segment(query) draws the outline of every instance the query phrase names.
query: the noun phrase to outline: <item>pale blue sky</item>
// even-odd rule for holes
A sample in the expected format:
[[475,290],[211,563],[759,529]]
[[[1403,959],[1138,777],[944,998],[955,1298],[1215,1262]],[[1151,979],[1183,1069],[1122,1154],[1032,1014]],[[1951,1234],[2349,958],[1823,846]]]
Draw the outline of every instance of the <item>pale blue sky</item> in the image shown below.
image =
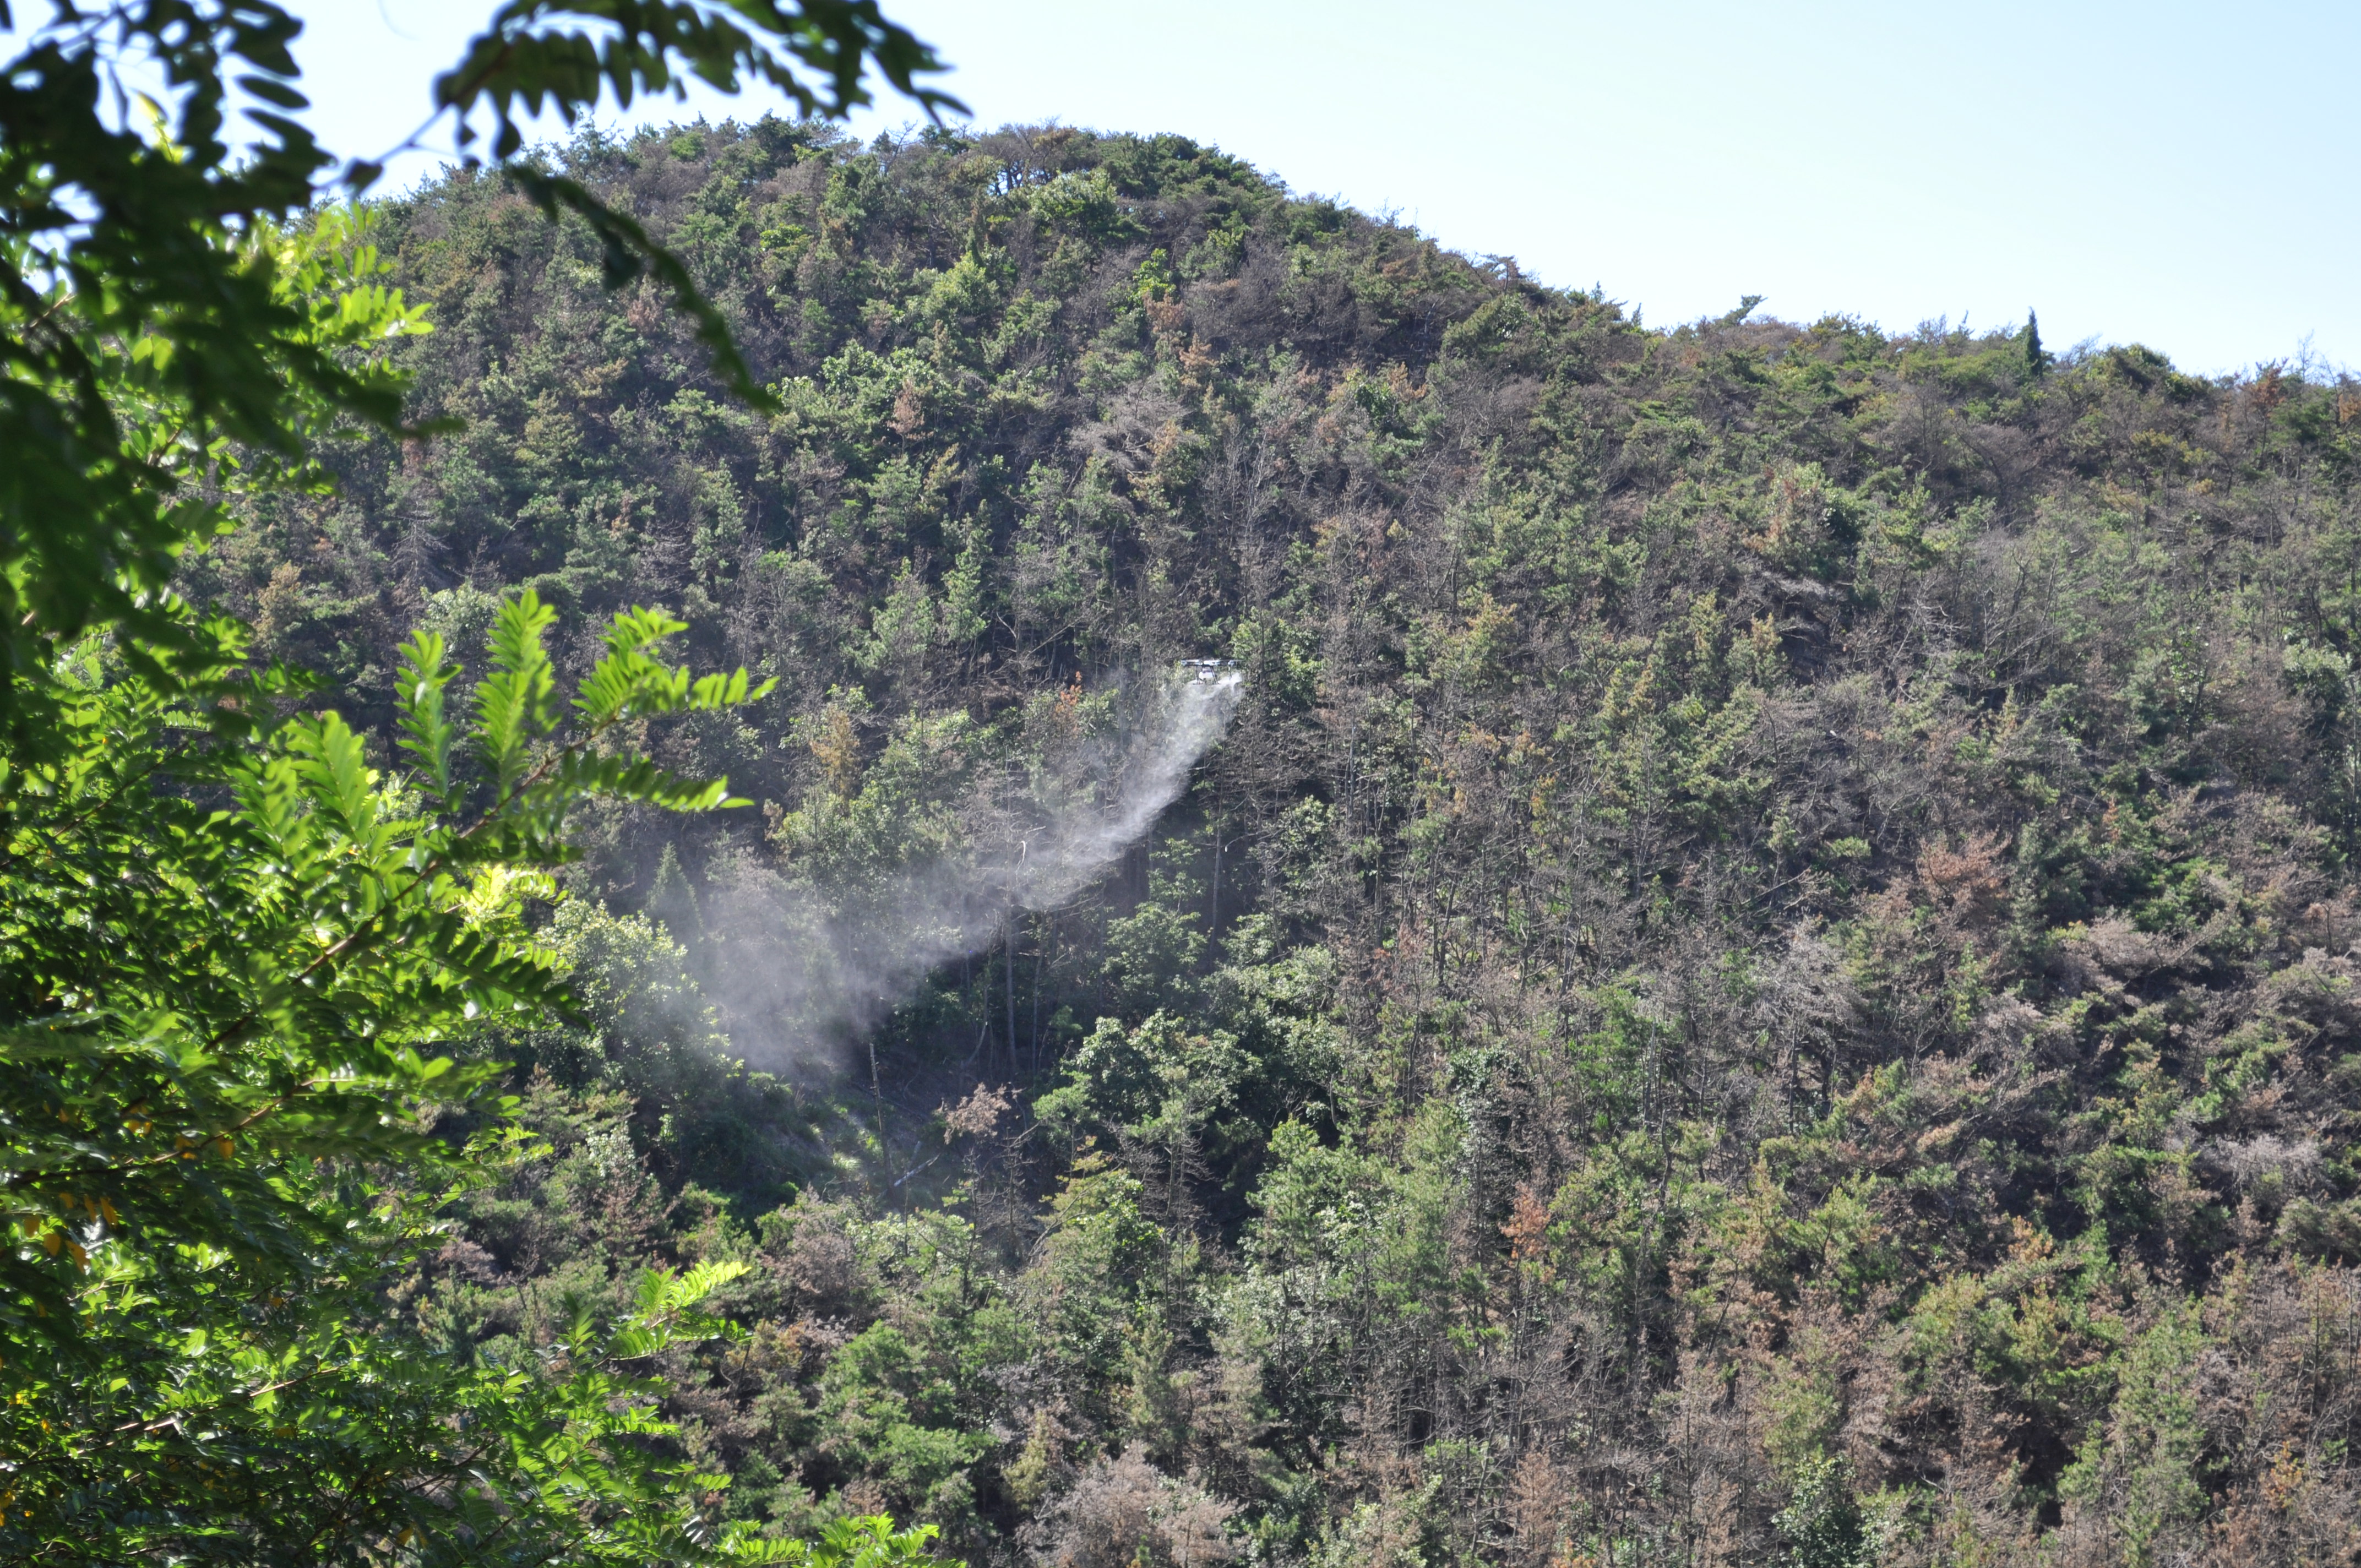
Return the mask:
[[[2308,336],[2320,361],[2361,365],[2361,289],[2351,101],[2361,54],[2361,8],[2348,4],[2132,4],[1578,3],[1212,0],[1154,6],[1120,0],[886,0],[886,10],[939,46],[980,123],[1049,120],[1111,130],[1172,131],[1217,144],[1303,191],[1399,214],[1455,249],[1511,255],[1545,282],[1604,287],[1661,323],[1723,312],[1747,292],[1791,320],[1845,311],[1898,331],[1932,317],[2012,323],[2037,307],[2048,342],[2143,340],[2195,370],[2224,371],[2296,356]],[[490,0],[298,0],[313,25],[304,59],[325,141],[341,152],[374,152],[401,140],[424,114],[428,77],[451,59]],[[864,130],[910,117],[895,105]]]

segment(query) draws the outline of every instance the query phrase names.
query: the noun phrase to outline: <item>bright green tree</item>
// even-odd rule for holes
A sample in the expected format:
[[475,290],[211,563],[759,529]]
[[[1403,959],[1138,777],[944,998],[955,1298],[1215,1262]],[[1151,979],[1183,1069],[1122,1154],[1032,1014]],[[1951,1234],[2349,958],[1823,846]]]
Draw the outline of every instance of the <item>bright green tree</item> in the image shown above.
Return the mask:
[[[301,122],[292,16],[268,0],[143,0],[87,10],[60,1],[0,82],[0,1556],[27,1562],[925,1562],[925,1536],[874,1521],[818,1545],[763,1541],[714,1517],[721,1485],[673,1457],[652,1357],[727,1330],[698,1309],[732,1266],[645,1275],[613,1321],[582,1321],[531,1365],[454,1365],[420,1354],[381,1294],[390,1273],[434,1239],[439,1205],[521,1143],[492,1091],[500,1069],[463,1048],[481,1018],[566,1011],[559,967],[529,917],[564,861],[568,810],[596,797],[681,812],[730,806],[721,783],[676,778],[635,749],[647,722],[758,696],[743,674],[695,677],[660,654],[680,623],[643,609],[615,618],[596,667],[566,701],[543,645],[555,616],[529,593],[504,603],[467,715],[445,703],[457,672],[434,634],[412,641],[400,676],[397,757],[312,703],[305,675],[249,659],[242,627],[198,613],[170,591],[179,557],[221,530],[237,494],[327,483],[313,454],[347,426],[401,431],[403,386],[384,351],[425,323],[381,282],[362,218],[321,203],[377,178],[366,161],[337,167]],[[928,105],[931,54],[865,0],[515,3],[434,87],[467,146],[488,132],[501,172],[539,206],[591,226],[613,283],[652,271],[697,321],[724,381],[759,398],[713,310],[632,221],[525,159],[514,113],[674,88],[685,71],[727,90],[760,79],[811,111],[842,114],[873,68]]]

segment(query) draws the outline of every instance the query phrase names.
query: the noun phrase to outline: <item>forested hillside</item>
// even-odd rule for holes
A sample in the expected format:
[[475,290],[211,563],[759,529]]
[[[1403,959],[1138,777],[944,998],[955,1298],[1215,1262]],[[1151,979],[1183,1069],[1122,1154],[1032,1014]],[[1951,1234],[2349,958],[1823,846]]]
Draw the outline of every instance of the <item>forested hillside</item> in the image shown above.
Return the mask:
[[[1283,186],[1210,148],[1049,128],[858,143],[817,125],[771,121],[575,144],[552,159],[687,258],[777,409],[734,400],[653,282],[609,292],[598,240],[465,171],[376,207],[375,240],[434,330],[401,345],[416,420],[465,422],[428,440],[349,439],[333,495],[267,494],[183,575],[390,746],[398,645],[423,624],[478,667],[500,594],[527,585],[556,609],[561,680],[584,674],[613,611],[646,604],[681,618],[694,661],[777,679],[767,697],[653,735],[659,757],[756,803],[702,817],[610,807],[547,914],[589,1006],[571,1028],[482,1030],[549,1152],[463,1207],[399,1306],[455,1358],[549,1342],[651,1261],[751,1264],[714,1299],[751,1336],[670,1357],[685,1439],[741,1517],[786,1532],[873,1511],[941,1525],[940,1548],[974,1564],[1410,1564],[2338,1563],[2361,1553],[2361,1031],[2353,855],[2361,848],[2361,388],[2296,367],[2207,380],[2136,346],[2052,356],[2033,330],[1911,333],[1731,315],[1668,331]],[[1112,820],[1177,660],[1235,661],[1236,711],[1151,828],[1036,897],[998,874],[1061,823]],[[931,936],[897,929],[922,883],[959,900]]]

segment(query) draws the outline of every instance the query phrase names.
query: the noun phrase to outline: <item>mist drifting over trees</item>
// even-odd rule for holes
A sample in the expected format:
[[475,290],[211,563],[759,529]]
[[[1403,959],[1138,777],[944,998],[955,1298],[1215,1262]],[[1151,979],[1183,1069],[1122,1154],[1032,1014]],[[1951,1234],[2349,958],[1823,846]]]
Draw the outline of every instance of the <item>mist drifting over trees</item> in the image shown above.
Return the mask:
[[[2361,839],[2357,387],[2306,366],[2197,379],[2136,345],[2056,356],[2037,334],[1729,317],[1664,330],[1325,203],[1191,142],[1029,127],[859,142],[771,119],[574,143],[550,158],[686,258],[779,409],[734,404],[650,286],[606,291],[593,239],[464,171],[377,207],[375,237],[435,330],[401,345],[416,418],[465,417],[455,435],[346,443],[335,497],[268,499],[183,575],[367,721],[412,624],[479,644],[499,594],[527,586],[557,609],[562,675],[614,609],[663,605],[698,659],[778,683],[760,701],[651,741],[684,774],[727,777],[755,809],[685,818],[617,806],[595,817],[555,928],[594,1008],[578,1025],[486,1031],[548,1153],[477,1197],[398,1310],[450,1354],[532,1342],[642,1261],[747,1263],[714,1299],[752,1338],[671,1361],[681,1442],[766,1530],[887,1509],[974,1563],[2298,1563],[2352,1551],[2361,1305],[2353,858]],[[1175,750],[1131,813],[1115,805],[1145,697],[1180,659],[1235,661],[1218,744]],[[1017,872],[1083,820],[1102,825],[1027,893]]]

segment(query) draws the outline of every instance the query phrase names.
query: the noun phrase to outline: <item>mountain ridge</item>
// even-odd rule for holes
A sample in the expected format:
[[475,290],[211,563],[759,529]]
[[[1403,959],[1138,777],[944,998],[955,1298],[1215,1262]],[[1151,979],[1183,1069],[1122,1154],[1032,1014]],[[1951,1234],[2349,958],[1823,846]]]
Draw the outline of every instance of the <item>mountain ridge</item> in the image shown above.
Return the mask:
[[[2235,380],[2187,377],[2137,345],[2048,356],[2028,327],[1975,334],[1730,317],[1661,330],[1274,182],[1194,142],[1036,128],[879,140],[774,120],[580,140],[550,155],[674,247],[726,314],[777,412],[734,406],[651,284],[607,291],[596,241],[464,170],[376,210],[377,237],[437,331],[403,345],[417,414],[467,422],[433,443],[346,442],[336,497],[267,499],[185,575],[381,734],[394,643],[421,620],[476,654],[498,594],[529,585],[556,606],[570,674],[605,612],[650,601],[687,620],[692,652],[781,683],[743,719],[683,726],[661,754],[759,803],[708,825],[598,817],[558,922],[598,1007],[585,1025],[494,1036],[552,1153],[465,1215],[403,1307],[456,1353],[532,1340],[644,1258],[754,1262],[728,1301],[753,1341],[675,1369],[688,1443],[737,1478],[730,1506],[793,1531],[873,1507],[936,1524],[970,1561],[1351,1563],[2280,1561],[2350,1550],[2361,1258],[2352,857],[2361,828],[2354,478],[2361,388],[2269,367]],[[936,970],[873,1031],[732,981],[822,950],[913,866],[979,854],[1055,798],[1102,799],[1094,763],[1140,674],[1200,656],[1236,660],[1245,699],[1186,792],[1105,880]]]

